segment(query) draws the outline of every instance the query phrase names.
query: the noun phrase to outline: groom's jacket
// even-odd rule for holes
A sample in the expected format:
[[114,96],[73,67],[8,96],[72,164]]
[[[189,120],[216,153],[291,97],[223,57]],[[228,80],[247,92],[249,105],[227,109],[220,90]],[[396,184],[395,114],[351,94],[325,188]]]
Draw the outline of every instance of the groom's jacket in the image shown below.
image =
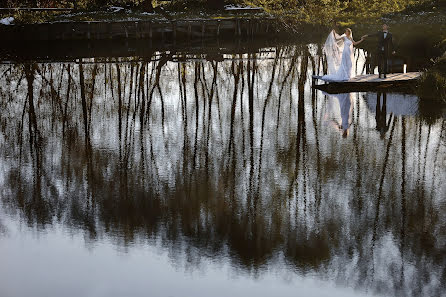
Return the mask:
[[378,37],[378,51],[382,51],[386,53],[392,52],[394,50],[393,41],[393,35],[389,32],[384,32],[380,31],[376,33],[368,36],[373,37]]

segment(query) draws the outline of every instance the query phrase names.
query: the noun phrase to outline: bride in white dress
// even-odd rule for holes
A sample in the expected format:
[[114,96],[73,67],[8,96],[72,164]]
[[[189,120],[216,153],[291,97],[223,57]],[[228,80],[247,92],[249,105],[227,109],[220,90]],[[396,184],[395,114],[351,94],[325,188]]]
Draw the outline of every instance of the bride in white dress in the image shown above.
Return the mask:
[[339,36],[333,29],[330,33],[325,43],[324,48],[324,52],[326,56],[327,60],[328,70],[328,74],[323,76],[321,80],[332,81],[345,81],[349,80],[352,76],[353,54],[354,56],[353,47],[361,43],[365,39],[362,37],[360,41],[355,42],[352,35],[352,31],[349,27],[345,30],[345,34]]

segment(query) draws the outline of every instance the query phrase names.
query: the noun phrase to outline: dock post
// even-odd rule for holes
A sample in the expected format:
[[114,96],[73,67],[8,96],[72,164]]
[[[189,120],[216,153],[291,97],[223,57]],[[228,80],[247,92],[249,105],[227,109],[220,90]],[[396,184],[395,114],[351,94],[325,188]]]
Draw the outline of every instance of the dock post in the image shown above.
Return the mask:
[[217,23],[217,37],[220,37],[220,32],[221,20],[218,20]]
[[151,41],[153,36],[152,26],[152,22],[150,22],[149,25],[149,37]]

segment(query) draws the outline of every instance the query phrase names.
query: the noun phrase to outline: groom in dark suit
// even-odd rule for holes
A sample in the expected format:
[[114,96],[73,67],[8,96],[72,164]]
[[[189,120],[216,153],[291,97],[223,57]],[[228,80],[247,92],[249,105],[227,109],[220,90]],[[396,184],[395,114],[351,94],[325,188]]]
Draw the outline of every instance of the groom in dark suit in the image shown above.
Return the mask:
[[377,37],[378,39],[377,57],[378,63],[379,78],[386,78],[386,74],[388,73],[388,59],[389,53],[395,54],[393,43],[393,38],[392,34],[387,30],[389,29],[387,24],[383,24],[382,31],[376,32],[378,33],[363,36],[364,38],[369,37]]

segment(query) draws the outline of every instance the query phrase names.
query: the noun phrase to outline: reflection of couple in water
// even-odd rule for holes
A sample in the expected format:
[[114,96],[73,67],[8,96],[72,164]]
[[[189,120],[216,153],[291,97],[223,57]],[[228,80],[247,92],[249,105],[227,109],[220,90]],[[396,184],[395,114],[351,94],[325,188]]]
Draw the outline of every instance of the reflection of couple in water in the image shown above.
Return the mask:
[[342,138],[346,138],[349,134],[349,129],[351,125],[352,102],[352,97],[353,93],[333,94],[329,94],[325,93],[325,95],[328,95],[330,99],[329,104],[331,107],[333,103],[332,100],[337,99],[340,108],[341,120],[341,124],[335,119],[331,119],[331,122],[335,128],[342,132]]
[[[349,135],[349,129],[352,123],[352,99],[353,93],[331,94],[323,93],[330,98],[329,105],[331,110],[334,110],[333,105],[334,100],[337,100],[339,104],[341,119],[341,124],[334,118],[330,121],[337,130],[341,131],[343,139]],[[376,121],[376,130],[380,133],[380,137],[383,138],[390,127],[391,122],[393,118],[393,113],[391,113],[389,118],[387,121],[387,94],[378,92],[377,94],[376,111],[375,117]]]
[[[381,140],[385,135],[388,130],[389,130],[391,122],[393,117],[393,113],[390,114],[389,120],[387,120],[387,94],[385,93],[381,93],[377,92],[376,112],[375,116],[376,122],[376,129],[380,134]],[[382,97],[382,104],[381,101],[381,95]]]

